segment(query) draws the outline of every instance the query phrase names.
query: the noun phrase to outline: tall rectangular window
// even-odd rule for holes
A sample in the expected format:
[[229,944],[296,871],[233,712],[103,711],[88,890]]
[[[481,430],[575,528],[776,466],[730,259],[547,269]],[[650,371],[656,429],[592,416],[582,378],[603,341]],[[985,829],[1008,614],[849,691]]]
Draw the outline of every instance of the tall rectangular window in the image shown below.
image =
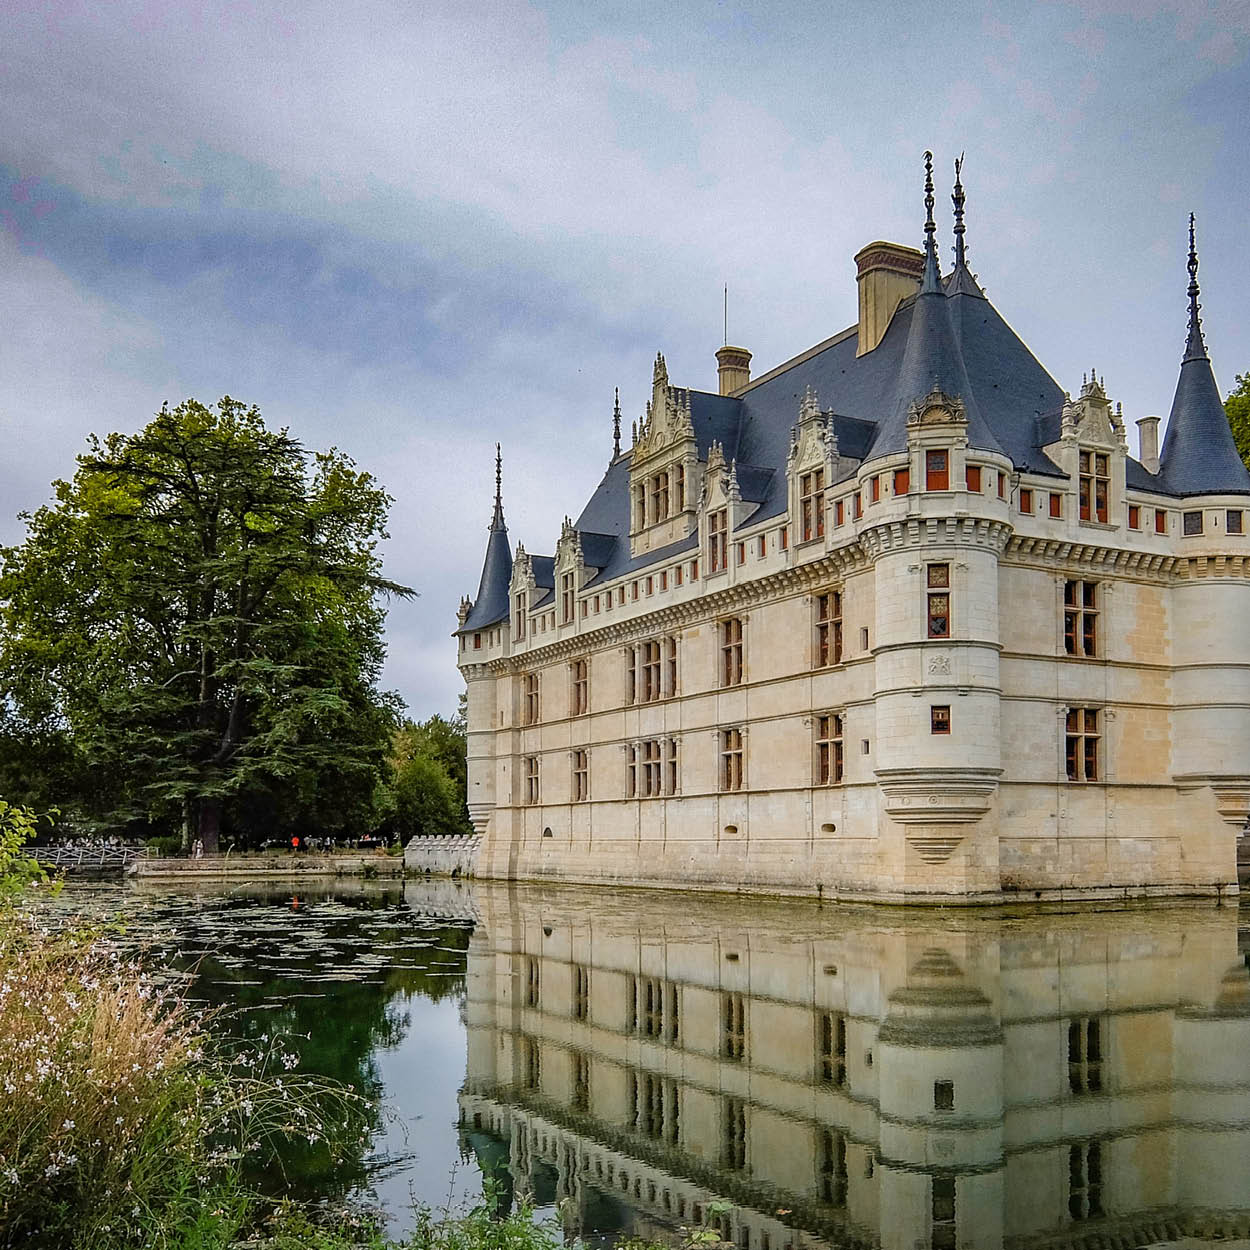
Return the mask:
[[526,592],[521,592],[514,596],[513,605],[514,631],[514,641],[521,641],[525,638],[526,620]]
[[522,1039],[523,1045],[523,1052],[522,1056],[524,1085],[527,1089],[538,1090],[541,1086],[541,1054],[538,1043],[534,1038],[526,1037]]
[[950,565],[946,563],[928,565],[926,573],[927,585],[927,637],[932,638],[947,638],[951,636],[950,599]]
[[743,678],[743,622],[741,617],[731,617],[720,622],[721,640],[721,687],[740,685]]
[[1102,1091],[1102,1058],[1103,1054],[1102,1023],[1098,1017],[1081,1017],[1069,1020],[1067,1040],[1068,1068],[1070,1090],[1075,1094],[1096,1093]]
[[724,1058],[735,1060],[744,1059],[746,1052],[746,1010],[744,994],[738,992],[724,991],[722,995],[722,1040],[721,1053]]
[[835,514],[834,521],[836,526],[840,526],[844,524],[845,516],[845,501],[840,499],[835,502],[834,510]]
[[1167,514],[1166,510],[1158,509],[1155,512],[1155,532],[1159,535],[1168,533]]
[[678,793],[679,785],[679,749],[678,738],[671,737],[666,740],[664,794],[671,795]]
[[824,536],[825,472],[823,467],[801,475],[800,480],[800,511],[802,540],[806,542]]
[[949,705],[932,705],[930,709],[931,717],[931,733],[935,735],[949,735],[951,731],[951,709]]
[[823,667],[842,662],[842,605],[840,592],[829,591],[815,596],[815,667]]
[[664,643],[665,665],[663,688],[665,697],[671,697],[676,695],[678,691],[678,638],[669,636]]
[[680,464],[675,467],[675,496],[676,502],[675,511],[680,512],[685,510],[686,504],[686,491],[685,466]]
[[574,620],[576,584],[576,575],[572,571],[561,575],[561,598],[562,624],[571,624]]
[[740,791],[743,787],[744,772],[743,759],[743,736],[741,728],[735,728],[721,730],[720,788],[724,791]]
[[740,1098],[725,1097],[723,1103],[723,1133],[721,1163],[726,1169],[741,1170],[746,1167],[747,1145],[746,1106]]
[[589,1019],[589,970],[585,965],[573,964],[572,1013],[574,1019],[585,1022]]
[[571,712],[573,716],[585,715],[589,709],[588,685],[589,661],[583,658],[572,662],[570,669],[571,693]]
[[1067,580],[1064,589],[1064,641],[1066,654],[1092,658],[1098,654],[1098,622],[1097,583],[1085,581]]
[[1139,530],[1141,527],[1141,521],[1140,514],[1141,510],[1139,505],[1134,504],[1128,506],[1128,527],[1133,530]]
[[540,1004],[540,964],[538,959],[534,957],[526,957],[526,1007],[537,1008]]
[[1057,492],[1050,492],[1048,496],[1048,513],[1051,518],[1061,519],[1063,514],[1062,504],[1063,500],[1062,494]]
[[1107,454],[1081,451],[1079,455],[1078,494],[1081,521],[1095,520],[1106,524],[1108,517],[1109,475],[1109,459]]
[[892,491],[895,496],[905,495],[909,493],[910,485],[910,472],[909,468],[902,468],[894,471],[893,476],[893,480]]
[[678,1107],[678,1085],[671,1079],[645,1072],[630,1072],[630,1098],[631,1122],[635,1131],[654,1140],[676,1145],[680,1139]]
[[640,530],[646,526],[646,488],[645,483],[639,482],[634,485],[633,492],[634,530]]
[[709,574],[720,571],[728,567],[727,548],[727,508],[709,513],[707,524],[708,539],[707,556],[707,569]]
[[982,488],[982,470],[981,466],[975,465],[966,465],[965,473],[966,479],[966,487],[969,492],[981,493]]
[[626,747],[626,798],[637,798],[638,790],[638,760],[639,750],[637,746],[629,743]]
[[827,785],[840,783],[843,779],[843,721],[840,715],[829,713],[814,717],[816,758],[815,785]]
[[639,793],[641,797],[658,797],[662,791],[662,773],[663,763],[661,742],[657,740],[646,740],[640,743],[641,773],[639,785]]
[[523,758],[523,771],[524,783],[523,800],[525,804],[530,805],[538,804],[540,799],[539,761],[537,756],[532,756]]
[[820,1147],[820,1197],[823,1202],[836,1207],[844,1206],[847,1198],[847,1178],[846,1143],[843,1134],[827,1129],[822,1129]]
[[1074,1222],[1099,1218],[1104,1214],[1101,1199],[1102,1177],[1101,1142],[1089,1142],[1082,1144],[1074,1144],[1069,1147],[1069,1213]]
[[930,1242],[931,1250],[956,1250],[957,1242],[956,1213],[956,1178],[952,1175],[935,1175],[932,1180],[931,1201],[931,1227]]
[[869,487],[869,501],[874,504],[880,501],[880,474],[875,474],[870,478]]
[[945,449],[937,450],[930,449],[925,453],[926,490],[933,491],[944,491],[949,489],[949,462],[948,453]]
[[639,694],[641,703],[655,701],[662,697],[661,674],[661,648],[659,640],[648,640],[639,646],[640,659]]
[[573,751],[572,758],[572,782],[571,789],[573,802],[583,802],[589,799],[589,752],[583,748]]
[[820,1011],[818,1030],[818,1068],[819,1078],[822,1082],[842,1087],[846,1081],[847,1032],[845,1014]]
[[524,700],[524,724],[533,725],[539,723],[540,713],[539,675],[535,673],[525,675]]
[[1022,488],[1019,493],[1019,511],[1023,514],[1030,515],[1034,512],[1033,491],[1029,488]]
[[1243,530],[1243,515],[1242,510],[1226,510],[1226,534],[1242,534]]
[[590,1077],[590,1061],[588,1056],[581,1052],[574,1052],[574,1057],[572,1079],[572,1104],[575,1111],[588,1112],[591,1104]]
[[1067,778],[1072,781],[1097,781],[1100,775],[1099,746],[1101,739],[1098,708],[1074,707],[1068,709],[1066,715],[1065,751]]
[[669,515],[669,478],[667,472],[661,472],[652,478],[652,521],[660,521],[666,519]]

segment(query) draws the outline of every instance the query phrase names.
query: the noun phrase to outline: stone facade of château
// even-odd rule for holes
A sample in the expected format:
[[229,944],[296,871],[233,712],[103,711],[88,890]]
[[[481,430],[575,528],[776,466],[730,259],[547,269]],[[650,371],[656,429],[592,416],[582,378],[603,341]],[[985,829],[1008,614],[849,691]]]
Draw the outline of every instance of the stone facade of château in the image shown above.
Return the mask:
[[1250,810],[1250,477],[1234,448],[1202,337],[1191,232],[1188,340],[1161,451],[1159,417],[1138,419],[1138,457],[1130,456],[1126,418],[1093,372],[1070,394],[1051,378],[985,297],[965,260],[962,187],[955,183],[956,267],[939,274],[929,182],[925,250],[875,242],[858,253],[859,323],[753,380],[744,349],[720,349],[718,394],[675,386],[658,356],[648,408],[577,520],[566,520],[552,557],[511,549],[498,494],[478,596],[462,604],[457,640],[468,696],[470,814],[481,837],[478,875],[924,901],[1235,892],[1237,839]]

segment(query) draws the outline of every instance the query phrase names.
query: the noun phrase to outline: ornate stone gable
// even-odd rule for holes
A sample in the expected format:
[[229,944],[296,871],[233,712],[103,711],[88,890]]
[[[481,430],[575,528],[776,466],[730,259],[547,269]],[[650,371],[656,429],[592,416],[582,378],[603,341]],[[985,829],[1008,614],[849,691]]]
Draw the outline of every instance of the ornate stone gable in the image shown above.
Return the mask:
[[798,423],[791,430],[791,437],[787,460],[787,472],[790,476],[822,466],[826,468],[830,480],[839,457],[837,437],[832,427],[831,414],[821,411],[816,391],[808,385],[800,404]]
[[663,354],[657,354],[653,375],[652,399],[648,402],[643,421],[636,429],[632,452],[632,467],[639,468],[655,458],[673,458],[665,455],[687,443],[693,444],[695,439],[690,407],[690,392],[670,386]]
[[575,570],[580,573],[585,568],[580,535],[573,524],[570,517],[566,515],[563,521],[561,534],[556,546],[555,557],[555,569],[558,574]]
[[909,432],[920,427],[954,427],[965,430],[967,426],[966,408],[961,398],[946,395],[935,382],[928,395],[910,404],[907,421]]
[[509,590],[512,597],[524,592],[531,596],[536,587],[536,581],[530,556],[526,551],[522,543],[518,542],[516,549],[511,580]]
[[1127,453],[1127,439],[1121,406],[1117,403],[1114,410],[1105,390],[1105,379],[1100,379],[1092,371],[1088,378],[1083,377],[1082,387],[1076,402],[1069,398],[1064,404],[1061,426],[1061,441],[1077,443],[1106,450]]

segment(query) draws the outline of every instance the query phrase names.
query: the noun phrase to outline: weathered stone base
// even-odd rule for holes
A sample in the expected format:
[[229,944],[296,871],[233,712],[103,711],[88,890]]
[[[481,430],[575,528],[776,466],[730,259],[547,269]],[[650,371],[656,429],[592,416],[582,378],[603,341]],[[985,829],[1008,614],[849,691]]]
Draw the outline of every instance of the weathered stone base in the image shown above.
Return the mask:
[[1210,787],[1006,784],[982,804],[986,814],[974,819],[941,809],[928,822],[909,811],[896,816],[897,796],[881,796],[875,787],[575,805],[497,809],[490,819],[473,870],[478,877],[807,897],[816,899],[930,906],[1088,902],[1110,905],[1179,897],[1227,899],[1239,893],[1236,857],[1237,834]]

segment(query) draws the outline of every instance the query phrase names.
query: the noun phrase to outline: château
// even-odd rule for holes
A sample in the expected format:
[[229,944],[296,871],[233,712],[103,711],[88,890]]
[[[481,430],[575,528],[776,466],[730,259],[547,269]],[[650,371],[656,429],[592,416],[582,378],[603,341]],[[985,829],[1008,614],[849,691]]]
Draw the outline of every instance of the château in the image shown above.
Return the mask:
[[1126,417],[1093,371],[1072,395],[1051,377],[986,297],[966,258],[964,190],[956,164],[953,270],[939,271],[931,162],[926,153],[924,248],[873,241],[856,254],[859,322],[756,378],[747,349],[718,350],[718,394],[672,384],[662,354],[655,359],[650,401],[624,447],[617,401],[613,455],[599,487],[546,556],[510,547],[499,482],[478,594],[459,610],[458,661],[468,687],[469,799],[480,876],[600,881],[890,901],[959,901],[1236,893],[1236,840],[1250,813],[1250,476],[1236,452],[1202,334],[1192,216],[1190,222],[1188,335],[1161,448],[1159,416],[1138,417],[1138,457],[1130,456]]

